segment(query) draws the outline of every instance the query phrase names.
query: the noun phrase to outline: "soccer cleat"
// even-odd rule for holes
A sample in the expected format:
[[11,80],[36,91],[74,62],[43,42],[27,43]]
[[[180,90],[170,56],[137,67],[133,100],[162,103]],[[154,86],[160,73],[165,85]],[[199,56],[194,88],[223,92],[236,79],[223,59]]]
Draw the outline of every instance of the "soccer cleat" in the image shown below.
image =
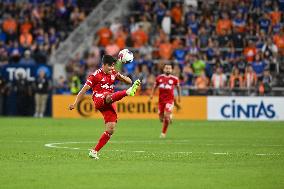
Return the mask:
[[126,92],[128,96],[134,96],[137,90],[141,83],[141,82],[138,78],[129,89],[128,88]]
[[90,158],[99,159],[97,151],[93,150],[92,149],[89,153],[89,156]]
[[161,132],[160,138],[166,138],[166,134],[162,133]]

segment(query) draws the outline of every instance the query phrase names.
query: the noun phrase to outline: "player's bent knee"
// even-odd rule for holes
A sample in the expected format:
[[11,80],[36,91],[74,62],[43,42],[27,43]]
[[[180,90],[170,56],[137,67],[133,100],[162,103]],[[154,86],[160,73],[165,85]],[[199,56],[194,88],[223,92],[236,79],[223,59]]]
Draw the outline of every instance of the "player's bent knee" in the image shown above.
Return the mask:
[[115,123],[109,122],[111,123],[107,123],[106,126],[106,130],[108,133],[113,134],[115,130]]

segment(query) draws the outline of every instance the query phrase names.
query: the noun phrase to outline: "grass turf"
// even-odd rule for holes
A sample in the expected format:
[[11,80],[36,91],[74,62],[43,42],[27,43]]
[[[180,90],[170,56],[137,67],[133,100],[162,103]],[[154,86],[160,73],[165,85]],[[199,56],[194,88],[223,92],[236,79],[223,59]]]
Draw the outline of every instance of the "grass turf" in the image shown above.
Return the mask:
[[[88,158],[88,149],[94,145],[104,129],[102,120],[78,119],[60,119],[0,118],[0,188],[109,188],[190,188],[199,189],[203,188],[218,189],[250,188],[267,189],[284,189],[284,122],[243,122],[191,121],[176,121],[171,125],[166,139],[158,139],[162,125],[157,120],[121,120],[118,125],[117,130],[110,142],[102,150],[100,154],[100,160],[96,161]],[[51,143],[61,143],[53,145],[59,148],[49,148],[44,146]]]

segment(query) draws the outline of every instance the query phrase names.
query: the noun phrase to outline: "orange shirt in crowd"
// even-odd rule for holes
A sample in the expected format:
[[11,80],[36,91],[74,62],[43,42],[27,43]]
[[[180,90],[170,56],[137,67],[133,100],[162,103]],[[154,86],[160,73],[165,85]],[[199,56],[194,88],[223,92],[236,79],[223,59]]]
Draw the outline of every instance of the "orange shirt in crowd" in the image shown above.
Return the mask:
[[22,24],[21,23],[20,29],[21,33],[26,33],[30,32],[32,28],[32,24],[30,22],[26,22]]
[[222,35],[224,34],[223,30],[226,30],[227,31],[231,29],[232,25],[232,23],[230,19],[222,19],[218,20],[217,24],[216,31],[218,35]]
[[126,44],[126,39],[127,35],[126,33],[122,31],[118,31],[115,41],[115,42],[120,49],[124,49],[126,45],[125,42]]
[[15,19],[11,18],[9,19],[7,19],[3,21],[3,31],[7,32],[8,33],[15,33],[17,30],[17,23]]
[[139,28],[139,29],[132,33],[132,38],[134,45],[135,48],[138,48],[143,46],[148,40],[148,36],[144,31],[143,29]]
[[171,12],[171,16],[176,24],[181,24],[182,18],[182,11],[180,7],[176,7],[176,6],[172,8]]
[[281,12],[279,11],[274,11],[270,13],[271,21],[272,21],[272,25],[274,25],[280,22],[281,18]]
[[282,35],[277,34],[273,36],[273,40],[277,47],[280,48],[284,48],[284,35],[280,36]]
[[281,35],[277,34],[273,36],[273,40],[277,47],[278,47],[279,51],[280,54],[283,55],[284,55],[284,35]]
[[197,89],[206,89],[208,85],[209,81],[207,77],[203,77],[202,75],[200,76],[198,76],[195,82],[195,87],[196,85]]
[[253,61],[255,56],[257,53],[257,49],[254,47],[247,47],[244,49],[244,53],[243,51],[245,58],[246,56],[246,60],[249,62],[252,62]]
[[110,29],[106,27],[104,27],[100,29],[99,30],[97,33],[97,34],[99,37],[99,46],[103,46],[103,47],[107,46],[110,42],[111,36],[112,38],[112,33]]
[[173,49],[172,48],[172,44],[168,42],[169,43],[161,43],[159,46],[159,56],[163,59],[169,60],[171,58]]
[[32,45],[33,39],[32,35],[30,33],[26,32],[24,34],[23,32],[20,36],[20,39],[19,40],[21,45],[25,47],[28,47]]

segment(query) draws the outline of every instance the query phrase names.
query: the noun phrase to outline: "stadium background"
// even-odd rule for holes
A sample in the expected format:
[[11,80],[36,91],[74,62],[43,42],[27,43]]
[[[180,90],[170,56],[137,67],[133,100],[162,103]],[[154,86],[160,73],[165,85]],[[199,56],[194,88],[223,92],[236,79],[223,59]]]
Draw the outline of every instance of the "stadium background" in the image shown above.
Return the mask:
[[[206,188],[219,189],[284,189],[284,183],[284,76],[284,0],[100,0],[0,0],[0,188],[127,188],[187,188],[202,189]],[[132,98],[128,97],[117,103],[119,118],[117,130],[107,145],[100,151],[100,161],[94,161],[87,156],[89,150],[97,141],[104,129],[102,117],[95,111],[89,93],[81,102],[76,111],[69,111],[68,106],[74,99],[87,76],[100,66],[101,57],[104,53],[115,55],[123,48],[127,48],[134,52],[134,62],[126,65],[117,65],[117,69],[134,79],[143,77],[142,86],[138,95]],[[160,139],[161,126],[157,114],[157,96],[149,103],[149,93],[156,76],[161,73],[161,69],[166,61],[174,64],[174,75],[180,78],[182,89],[181,105],[174,108],[174,118],[165,139]],[[117,83],[116,90],[127,88],[128,86]]]
[[[261,96],[256,103],[260,106],[262,99],[267,100],[266,96],[283,96],[283,66],[283,46],[284,42],[283,13],[284,6],[282,1],[262,1],[258,0],[248,1],[200,1],[176,1],[172,0],[164,1],[124,1],[120,3],[113,1],[39,1],[1,1],[1,29],[0,48],[1,58],[0,62],[1,80],[0,114],[6,116],[40,116],[35,114],[35,93],[48,93],[47,106],[42,116],[52,116],[52,112],[61,107],[59,103],[54,102],[52,107],[52,95],[72,95],[77,94],[85,79],[91,72],[100,67],[100,61],[103,54],[116,55],[122,48],[128,48],[134,52],[135,58],[133,63],[126,65],[118,65],[117,69],[128,75],[133,79],[143,77],[140,95],[147,96],[156,76],[161,72],[161,66],[168,61],[174,64],[174,74],[180,78],[183,96]],[[36,83],[39,73],[43,69],[46,74],[46,78],[49,82],[47,89],[42,91],[38,89]],[[201,119],[190,115],[188,111],[183,113],[188,114],[190,119]],[[183,107],[195,106],[184,101]],[[208,112],[207,107],[200,107],[204,113]],[[117,90],[128,86],[118,84]],[[245,110],[250,104],[243,104]],[[65,112],[63,117],[68,117],[69,113]],[[265,108],[272,103],[268,101]],[[282,119],[281,115],[274,119]],[[17,76],[22,74],[23,79]],[[212,117],[207,115],[202,118]]]

